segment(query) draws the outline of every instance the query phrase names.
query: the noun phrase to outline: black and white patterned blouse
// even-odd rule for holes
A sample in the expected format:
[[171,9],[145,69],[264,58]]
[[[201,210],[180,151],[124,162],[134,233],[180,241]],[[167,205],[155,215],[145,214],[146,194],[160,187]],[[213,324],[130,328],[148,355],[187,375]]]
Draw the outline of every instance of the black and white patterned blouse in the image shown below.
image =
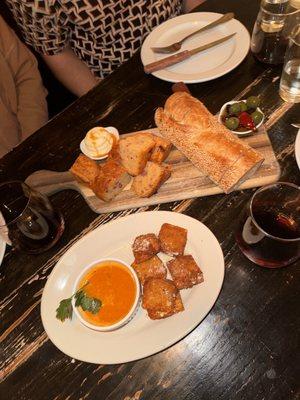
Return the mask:
[[176,16],[180,13],[182,0],[7,0],[17,22],[22,29],[25,41],[39,53],[51,55],[58,54],[68,43],[77,55],[87,64],[96,76],[104,77],[133,55],[141,46],[144,39],[153,28],[169,18]]

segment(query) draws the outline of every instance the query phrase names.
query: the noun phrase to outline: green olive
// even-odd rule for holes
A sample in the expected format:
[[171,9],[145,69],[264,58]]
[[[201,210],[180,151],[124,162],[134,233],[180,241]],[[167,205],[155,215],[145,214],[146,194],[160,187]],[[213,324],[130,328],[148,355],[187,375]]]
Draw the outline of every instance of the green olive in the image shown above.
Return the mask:
[[256,96],[249,96],[251,97],[247,98],[246,103],[248,108],[256,109],[258,107],[260,103],[260,99]]
[[239,119],[236,117],[231,117],[226,119],[225,124],[228,129],[233,130],[237,129],[239,125]]
[[259,111],[254,111],[251,115],[253,121],[256,126],[261,122],[263,118],[263,114]]
[[245,102],[241,102],[239,103],[240,105],[240,111],[243,112],[247,111],[247,104]]
[[237,115],[241,112],[240,103],[234,103],[230,105],[229,110],[229,114],[232,115]]

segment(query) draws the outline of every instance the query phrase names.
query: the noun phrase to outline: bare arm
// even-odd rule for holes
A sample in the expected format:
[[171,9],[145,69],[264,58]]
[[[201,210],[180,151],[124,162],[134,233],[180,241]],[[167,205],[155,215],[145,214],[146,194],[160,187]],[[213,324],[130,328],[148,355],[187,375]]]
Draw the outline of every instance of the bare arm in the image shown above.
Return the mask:
[[190,12],[191,10],[205,1],[206,0],[184,0],[183,3],[183,11],[186,13]]
[[60,82],[68,89],[74,94],[78,96],[82,96],[96,85],[98,81],[84,62],[79,59],[70,47],[66,47],[59,53],[55,55],[44,55],[42,56],[45,61],[53,73]]

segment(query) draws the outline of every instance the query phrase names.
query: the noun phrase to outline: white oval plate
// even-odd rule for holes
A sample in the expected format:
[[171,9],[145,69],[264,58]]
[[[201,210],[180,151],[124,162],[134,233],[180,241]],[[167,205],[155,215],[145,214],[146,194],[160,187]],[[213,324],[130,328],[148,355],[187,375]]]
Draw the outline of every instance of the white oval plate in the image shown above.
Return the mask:
[[[234,19],[200,34],[188,39],[184,42],[180,51],[195,48],[205,44],[219,39],[235,32],[237,33],[233,38],[219,45],[193,56],[189,59],[167,68],[153,73],[156,77],[169,82],[176,82],[195,83],[208,81],[219,77],[229,72],[239,65],[246,56],[249,50],[250,44],[250,37],[246,28],[238,21]],[[169,55],[154,53],[150,48],[156,46],[156,47],[165,46],[177,41],[183,37],[219,18],[223,14],[206,12],[200,12],[182,15],[169,20],[160,25],[153,30],[144,41],[141,51],[141,57],[143,65],[156,61]]]
[[296,161],[298,165],[299,171],[300,169],[300,128],[299,130],[296,138],[295,145],[295,155]]
[[[127,362],[147,357],[164,349],[175,343],[186,335],[198,325],[210,310],[215,302],[221,289],[224,276],[224,260],[221,248],[213,233],[204,225],[195,219],[175,212],[154,211],[134,214],[116,220],[102,226],[89,233],[70,248],[58,262],[49,277],[43,292],[41,304],[41,316],[44,327],[51,341],[63,352],[73,358],[87,362],[103,364],[114,364]],[[131,245],[136,236],[146,233],[158,233],[161,225],[166,222],[188,228],[188,241],[185,254],[192,254],[204,273],[204,282],[190,289],[181,291],[185,311],[168,318],[160,320],[150,320],[145,310],[140,307],[134,318],[125,326],[118,330],[111,332],[97,332],[83,326],[73,314],[73,319],[63,323],[56,319],[55,311],[61,299],[71,296],[75,280],[82,269],[87,265],[97,259],[111,257],[120,259],[131,264],[133,260]]]

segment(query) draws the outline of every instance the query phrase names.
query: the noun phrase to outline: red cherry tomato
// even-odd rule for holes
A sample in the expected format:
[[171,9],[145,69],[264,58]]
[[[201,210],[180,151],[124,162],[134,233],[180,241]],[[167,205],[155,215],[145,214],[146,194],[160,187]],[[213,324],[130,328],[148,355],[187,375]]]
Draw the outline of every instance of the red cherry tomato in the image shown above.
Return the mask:
[[240,125],[244,127],[245,128],[251,129],[251,130],[255,131],[256,129],[255,125],[251,116],[246,112],[241,112],[238,117],[239,119]]

